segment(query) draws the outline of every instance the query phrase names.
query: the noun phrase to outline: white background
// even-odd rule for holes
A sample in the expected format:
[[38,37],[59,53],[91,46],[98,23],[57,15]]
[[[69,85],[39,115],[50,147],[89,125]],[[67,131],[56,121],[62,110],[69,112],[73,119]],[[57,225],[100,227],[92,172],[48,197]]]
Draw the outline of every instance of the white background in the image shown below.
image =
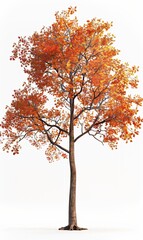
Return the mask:
[[[78,222],[80,227],[88,227],[90,231],[79,233],[63,233],[53,230],[67,224],[69,181],[69,171],[68,160],[62,160],[50,164],[46,159],[43,149],[39,151],[29,145],[28,142],[23,142],[23,146],[22,150],[18,156],[14,156],[4,153],[1,148],[0,161],[0,235],[5,239],[36,239],[40,240],[45,239],[73,239],[77,238],[86,239],[124,239],[134,239],[138,240],[142,239],[143,217],[143,146],[142,142],[143,136],[143,130],[141,130],[140,135],[134,139],[134,142],[128,144],[120,142],[117,150],[112,151],[107,145],[103,146],[99,143],[88,137],[82,139],[76,146],[76,155],[78,179],[77,206]],[[17,41],[18,36],[28,36],[41,29],[44,25],[48,26],[52,24],[54,20],[54,12],[63,10],[70,6],[77,6],[77,15],[80,23],[95,17],[101,18],[106,21],[113,21],[113,26],[112,31],[116,37],[116,47],[121,50],[120,59],[129,62],[130,65],[140,65],[140,71],[138,75],[140,80],[139,94],[143,95],[143,29],[142,25],[143,21],[142,8],[142,0],[91,0],[85,1],[81,0],[77,1],[67,0],[40,0],[6,0],[0,2],[0,29],[1,33],[0,42],[0,116],[1,120],[5,111],[5,106],[11,103],[13,90],[19,88],[22,84],[26,77],[23,73],[18,62],[11,62],[9,58],[11,54],[12,44]]]

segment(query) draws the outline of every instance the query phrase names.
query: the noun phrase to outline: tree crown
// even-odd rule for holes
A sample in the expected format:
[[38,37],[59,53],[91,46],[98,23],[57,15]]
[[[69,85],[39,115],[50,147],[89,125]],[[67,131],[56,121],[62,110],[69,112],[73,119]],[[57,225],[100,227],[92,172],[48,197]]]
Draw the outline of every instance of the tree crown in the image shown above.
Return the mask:
[[120,51],[114,47],[115,36],[108,32],[112,24],[96,18],[89,20],[82,26],[79,25],[76,17],[71,17],[76,13],[76,8],[71,7],[64,11],[55,13],[55,21],[49,28],[43,27],[40,32],[35,32],[31,37],[19,37],[18,43],[13,44],[13,53],[11,60],[18,58],[25,72],[28,76],[27,81],[23,84],[23,88],[14,91],[12,105],[7,107],[7,111],[1,125],[2,129],[1,138],[4,143],[4,150],[11,150],[14,154],[19,153],[21,139],[28,139],[30,143],[38,148],[48,143],[46,154],[49,160],[59,158],[60,154],[65,158],[69,153],[69,148],[64,146],[64,138],[70,136],[71,110],[73,114],[72,122],[77,129],[74,142],[78,141],[84,135],[89,134],[102,143],[107,142],[111,148],[116,148],[120,138],[128,142],[138,133],[141,126],[142,119],[138,114],[138,109],[142,104],[142,98],[138,95],[132,95],[129,90],[138,88],[138,79],[136,75],[138,68],[137,66],[130,67],[128,63],[122,63],[117,57]]

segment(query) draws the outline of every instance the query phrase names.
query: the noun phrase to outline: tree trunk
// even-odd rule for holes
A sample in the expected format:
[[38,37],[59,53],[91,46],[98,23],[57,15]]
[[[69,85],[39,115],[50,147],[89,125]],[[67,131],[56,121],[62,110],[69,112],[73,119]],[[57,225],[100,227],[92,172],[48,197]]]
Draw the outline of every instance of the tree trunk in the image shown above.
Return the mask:
[[81,228],[77,226],[76,206],[76,168],[75,161],[74,144],[74,99],[71,99],[70,102],[70,121],[69,138],[69,155],[70,173],[70,185],[69,202],[69,213],[68,226],[60,228],[60,230],[86,230],[85,228]]
[[70,170],[70,186],[69,203],[69,226],[71,226],[72,227],[77,226],[77,222],[76,209],[76,170],[74,154],[74,129],[71,129],[70,144],[70,152],[69,156]]

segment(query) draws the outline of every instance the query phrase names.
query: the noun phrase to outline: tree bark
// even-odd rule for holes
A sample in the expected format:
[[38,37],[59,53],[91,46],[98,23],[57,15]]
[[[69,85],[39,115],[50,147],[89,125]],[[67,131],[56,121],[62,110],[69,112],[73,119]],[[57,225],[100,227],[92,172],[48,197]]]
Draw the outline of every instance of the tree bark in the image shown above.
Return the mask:
[[[72,116],[73,115],[71,112],[70,134],[69,145],[69,155],[70,173],[70,186],[69,203],[69,226],[77,226],[76,206],[76,168],[75,164],[74,147],[74,128]],[[71,111],[72,113],[72,108]]]
[[69,155],[70,173],[70,184],[69,201],[69,210],[68,221],[68,225],[65,227],[60,228],[59,230],[86,230],[86,228],[81,228],[77,226],[77,222],[76,207],[76,169],[75,160],[74,143],[74,99],[70,99],[70,117],[69,142]]

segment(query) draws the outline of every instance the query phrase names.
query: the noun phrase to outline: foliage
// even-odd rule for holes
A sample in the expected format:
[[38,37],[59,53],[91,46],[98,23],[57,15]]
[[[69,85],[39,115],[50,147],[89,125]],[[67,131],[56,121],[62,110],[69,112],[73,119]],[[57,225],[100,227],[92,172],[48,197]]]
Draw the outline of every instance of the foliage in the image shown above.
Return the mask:
[[[126,63],[122,63],[117,57],[120,52],[114,46],[115,36],[108,32],[112,24],[96,18],[89,20],[82,26],[78,25],[78,20],[74,15],[77,9],[70,7],[67,11],[57,12],[55,15],[55,22],[48,28],[44,27],[40,32],[35,32],[31,37],[19,37],[18,43],[13,45],[13,53],[11,60],[19,59],[21,65],[28,77],[22,88],[14,91],[12,104],[7,109],[6,114],[1,124],[1,140],[4,144],[4,150],[8,151],[10,150],[15,154],[19,153],[21,140],[28,139],[32,145],[38,148],[48,144],[46,151],[47,159],[51,161],[60,157],[66,158],[69,153],[69,148],[63,139],[69,138],[70,132],[70,122],[71,110],[73,113],[73,124],[76,129],[74,140],[75,143],[84,135],[89,134],[102,143],[108,143],[111,148],[116,148],[119,140],[132,141],[133,137],[138,134],[142,120],[138,113],[138,109],[142,104],[142,98],[138,95],[132,96],[130,89],[138,89],[138,80],[136,74],[139,68],[135,66],[131,67]],[[73,104],[71,108],[71,99]]]

